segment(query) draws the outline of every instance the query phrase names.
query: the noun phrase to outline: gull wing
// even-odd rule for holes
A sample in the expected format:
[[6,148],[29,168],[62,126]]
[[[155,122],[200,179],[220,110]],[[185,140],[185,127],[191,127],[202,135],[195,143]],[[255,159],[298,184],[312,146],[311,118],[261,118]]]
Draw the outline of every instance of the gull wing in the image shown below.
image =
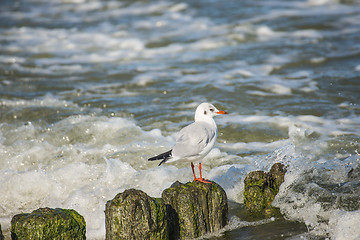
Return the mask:
[[204,122],[195,122],[183,128],[179,133],[177,137],[175,145],[172,151],[173,156],[177,158],[183,158],[192,157],[201,154],[208,144],[213,140],[216,135],[216,129],[209,124]]

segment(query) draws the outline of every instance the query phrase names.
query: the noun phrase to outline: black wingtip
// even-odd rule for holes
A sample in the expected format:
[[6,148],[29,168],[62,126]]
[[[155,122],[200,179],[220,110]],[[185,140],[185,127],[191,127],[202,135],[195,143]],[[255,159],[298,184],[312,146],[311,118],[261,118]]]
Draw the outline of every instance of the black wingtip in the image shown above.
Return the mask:
[[172,155],[172,150],[170,150],[166,152],[154,157],[148,159],[148,161],[162,160],[159,165],[159,166],[163,163],[167,161]]
[[156,155],[155,157],[149,158],[148,161],[150,161],[159,160],[159,158],[158,160]]

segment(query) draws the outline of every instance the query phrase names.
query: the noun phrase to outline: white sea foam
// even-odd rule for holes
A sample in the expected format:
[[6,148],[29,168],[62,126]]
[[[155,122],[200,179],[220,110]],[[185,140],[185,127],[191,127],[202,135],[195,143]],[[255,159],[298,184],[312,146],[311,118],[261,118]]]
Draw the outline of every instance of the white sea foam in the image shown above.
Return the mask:
[[292,34],[294,37],[303,38],[309,38],[318,39],[322,37],[323,36],[319,33],[320,32],[312,29],[308,29],[310,30],[299,30],[292,33]]
[[256,33],[260,41],[267,41],[271,39],[276,37],[280,37],[281,33],[273,31],[270,27],[266,26],[261,26],[256,29]]
[[[352,216],[356,216],[357,212],[352,212],[344,211],[341,215],[338,210],[338,203],[335,199],[339,197],[333,190],[329,189],[320,178],[333,183],[341,183],[348,180],[346,178],[347,173],[351,167],[356,167],[359,163],[360,157],[355,155],[342,162],[335,159],[324,161],[312,161],[306,157],[297,158],[296,155],[292,155],[291,160],[288,165],[288,171],[285,177],[285,182],[281,185],[279,193],[274,201],[274,205],[280,208],[283,213],[289,218],[293,220],[298,220],[304,222],[314,235],[321,235],[325,232],[329,232],[329,227],[334,227],[330,232],[335,239],[343,239],[334,237],[349,235],[355,231],[357,225],[356,221],[354,222],[348,221],[345,229],[341,229],[340,225],[343,219]],[[355,195],[358,190],[355,190],[358,184],[354,182],[355,186],[349,186]],[[343,193],[341,198],[351,197],[352,194]],[[331,224],[330,226],[323,220],[330,220]]]
[[354,211],[347,211],[335,210],[330,217],[329,228],[331,236],[332,239],[339,240],[345,239],[349,240],[353,240],[360,239],[360,210]]
[[291,95],[292,91],[291,92],[291,88],[289,88],[280,84],[272,84],[267,87],[267,91],[268,90],[276,94],[281,95]]
[[224,77],[227,78],[236,78],[234,77],[239,76],[246,77],[246,78],[254,76],[254,72],[253,74],[251,71],[243,69],[233,69],[235,70],[228,71]]
[[33,107],[37,106],[44,107],[77,107],[77,105],[72,102],[64,100],[62,100],[50,94],[48,94],[43,97],[38,98],[31,100],[10,100],[4,99],[0,100],[0,106],[13,107]]
[[324,62],[326,59],[327,58],[321,57],[314,57],[316,58],[311,58],[310,61],[312,63],[316,63],[316,64]]
[[[139,52],[144,49],[144,44],[140,39],[129,36],[123,36],[111,35],[107,33],[90,32],[80,32],[73,29],[68,30],[66,29],[49,29],[22,27],[21,29],[13,28],[8,30],[7,35],[12,36],[19,36],[15,38],[7,37],[7,40],[16,42],[16,44],[7,46],[4,48],[10,51],[16,51],[25,50],[31,53],[40,53],[44,52],[57,55],[59,58],[43,59],[37,59],[35,62],[41,65],[67,64],[89,62],[102,62],[133,58],[137,57]],[[30,69],[33,71],[40,71],[41,68],[37,69]],[[88,49],[92,49],[92,53],[87,52]],[[60,57],[66,55],[70,57],[64,58]],[[21,49],[16,50],[14,47],[20,47]],[[82,54],[86,51],[86,56]],[[26,67],[19,66],[20,69]]]
[[318,6],[330,4],[335,4],[339,2],[338,0],[308,0],[307,3],[308,5],[313,6]]

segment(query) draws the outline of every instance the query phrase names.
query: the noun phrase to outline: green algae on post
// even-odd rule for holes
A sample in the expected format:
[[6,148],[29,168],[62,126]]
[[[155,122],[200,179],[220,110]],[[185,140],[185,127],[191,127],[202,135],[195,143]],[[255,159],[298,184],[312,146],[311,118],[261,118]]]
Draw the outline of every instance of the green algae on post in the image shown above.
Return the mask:
[[198,180],[184,184],[178,182],[174,183],[170,188],[164,190],[162,194],[165,204],[167,204],[168,216],[174,220],[171,224],[170,229],[170,236],[174,239],[180,238],[181,239],[196,238],[204,235],[204,234],[217,231],[224,227],[227,223],[228,213],[228,206],[226,193],[219,185],[213,182],[212,184],[198,182]]
[[118,194],[111,200],[107,202],[105,211],[106,223],[106,240],[115,239],[141,240],[145,239],[164,240],[168,239],[168,231],[165,205],[162,199],[149,197],[147,194],[140,190],[132,189],[128,189],[123,192]]
[[54,209],[48,208],[41,208],[29,213],[25,213],[16,215],[12,218],[11,225],[11,235],[12,239],[60,239],[67,239],[82,240],[86,239],[86,224],[84,218],[74,210],[70,209],[62,209],[58,208]]
[[269,173],[261,171],[257,171],[251,172],[247,175],[244,181],[245,188],[244,189],[244,203],[249,212],[256,215],[263,215],[266,217],[270,217],[278,212],[271,205],[275,197],[279,190],[280,185],[284,180],[284,176],[286,172],[285,166],[280,163],[275,163],[272,167]]

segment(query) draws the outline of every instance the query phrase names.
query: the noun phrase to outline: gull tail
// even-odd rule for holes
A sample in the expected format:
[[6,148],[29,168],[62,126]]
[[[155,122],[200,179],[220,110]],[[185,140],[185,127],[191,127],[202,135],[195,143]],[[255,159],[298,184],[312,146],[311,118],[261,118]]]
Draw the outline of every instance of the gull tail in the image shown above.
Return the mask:
[[161,160],[162,160],[158,166],[159,166],[163,163],[164,163],[172,157],[172,150],[170,150],[166,152],[154,157],[148,159],[148,161]]

